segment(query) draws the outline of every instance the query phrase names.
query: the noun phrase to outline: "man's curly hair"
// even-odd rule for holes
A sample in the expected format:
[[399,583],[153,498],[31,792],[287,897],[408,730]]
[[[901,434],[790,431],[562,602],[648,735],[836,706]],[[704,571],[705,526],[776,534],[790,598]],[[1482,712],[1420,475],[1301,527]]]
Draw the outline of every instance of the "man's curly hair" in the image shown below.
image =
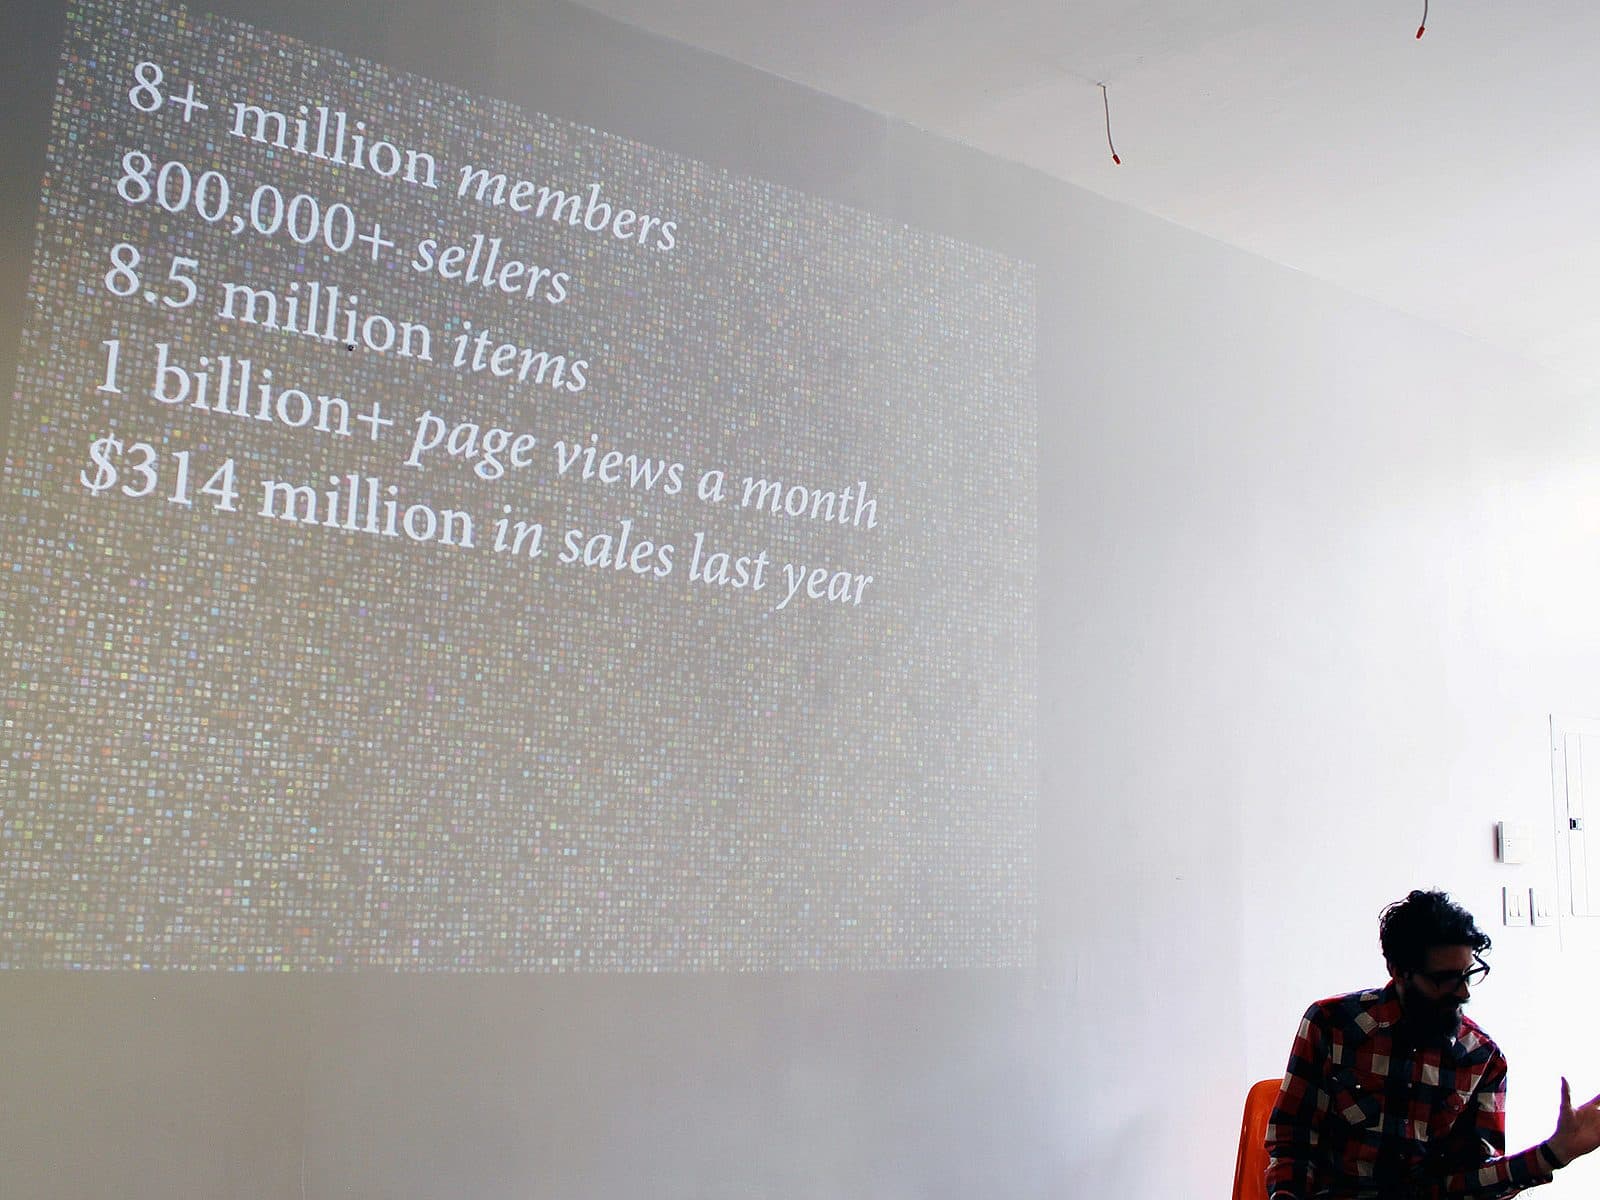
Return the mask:
[[1443,946],[1468,946],[1476,953],[1487,952],[1492,940],[1478,928],[1472,915],[1441,891],[1413,890],[1403,899],[1390,904],[1381,912],[1379,926],[1380,942],[1386,962],[1401,971],[1422,969],[1429,948]]

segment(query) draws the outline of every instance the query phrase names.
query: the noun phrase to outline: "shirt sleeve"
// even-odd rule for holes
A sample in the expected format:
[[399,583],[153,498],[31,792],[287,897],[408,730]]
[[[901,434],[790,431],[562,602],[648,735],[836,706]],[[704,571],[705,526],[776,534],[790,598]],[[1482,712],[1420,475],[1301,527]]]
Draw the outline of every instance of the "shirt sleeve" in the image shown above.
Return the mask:
[[1446,1150],[1442,1166],[1443,1173],[1432,1193],[1439,1200],[1466,1196],[1479,1200],[1503,1200],[1528,1187],[1549,1182],[1553,1177],[1537,1146],[1513,1155],[1505,1155],[1505,1120],[1507,1069],[1505,1058],[1497,1053],[1474,1097],[1472,1104],[1446,1140]]
[[1268,1158],[1266,1185],[1269,1200],[1310,1200],[1316,1184],[1319,1149],[1328,1103],[1324,1082],[1326,1066],[1325,1037],[1319,1019],[1319,1008],[1314,1005],[1304,1014],[1294,1041],[1278,1099],[1269,1120],[1266,1135]]

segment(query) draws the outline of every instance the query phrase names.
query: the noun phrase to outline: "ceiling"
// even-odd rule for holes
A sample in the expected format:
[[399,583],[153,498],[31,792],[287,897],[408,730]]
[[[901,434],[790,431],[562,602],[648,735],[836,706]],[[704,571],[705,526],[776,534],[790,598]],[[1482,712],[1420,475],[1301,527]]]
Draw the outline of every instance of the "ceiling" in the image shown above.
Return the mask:
[[[1317,6],[1284,0],[816,0],[583,0],[591,9],[972,145],[1455,330],[1591,384],[1600,382],[1600,7],[1587,0],[1523,3],[1434,0],[1420,41],[1423,0],[1346,0]],[[1119,166],[1110,161],[1099,82],[1106,83]]]

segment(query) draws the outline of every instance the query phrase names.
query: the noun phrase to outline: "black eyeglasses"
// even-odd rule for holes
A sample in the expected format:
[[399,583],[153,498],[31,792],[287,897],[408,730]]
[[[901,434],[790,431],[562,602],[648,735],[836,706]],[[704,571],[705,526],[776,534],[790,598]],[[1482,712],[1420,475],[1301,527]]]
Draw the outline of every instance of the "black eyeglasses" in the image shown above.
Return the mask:
[[1490,973],[1490,967],[1475,952],[1473,956],[1474,966],[1464,971],[1451,971],[1447,970],[1433,971],[1411,971],[1410,975],[1423,977],[1439,989],[1455,990],[1464,984],[1471,986],[1478,984]]

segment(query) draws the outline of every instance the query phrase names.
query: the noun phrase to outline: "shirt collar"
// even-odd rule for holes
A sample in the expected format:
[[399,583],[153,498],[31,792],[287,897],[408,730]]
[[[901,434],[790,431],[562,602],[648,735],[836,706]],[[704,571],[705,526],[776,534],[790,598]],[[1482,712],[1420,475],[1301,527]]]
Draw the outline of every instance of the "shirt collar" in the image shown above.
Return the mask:
[[1377,1000],[1367,1011],[1375,1028],[1391,1028],[1398,1023],[1402,1014],[1402,1008],[1397,988],[1392,980],[1377,993]]

